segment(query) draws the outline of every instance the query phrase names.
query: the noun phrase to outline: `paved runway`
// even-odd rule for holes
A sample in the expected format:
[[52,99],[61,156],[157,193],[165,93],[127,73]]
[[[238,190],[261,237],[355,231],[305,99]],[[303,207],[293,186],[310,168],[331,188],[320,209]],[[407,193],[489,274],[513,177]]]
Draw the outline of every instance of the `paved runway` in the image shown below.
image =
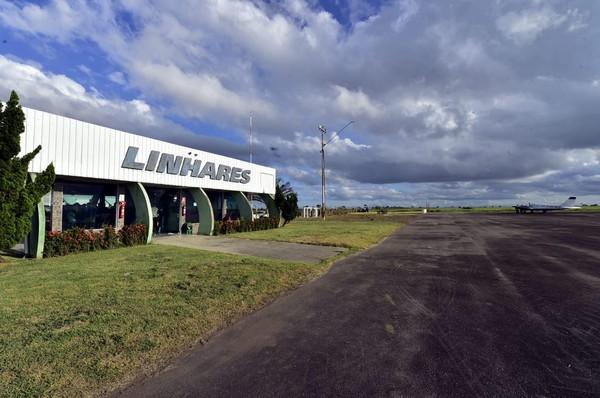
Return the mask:
[[279,397],[405,397],[453,396],[457,397],[600,396],[600,215],[584,214],[508,215],[441,215],[429,214],[394,234],[379,246],[338,263],[322,278],[280,299],[215,336],[205,345],[192,350],[156,376],[139,382],[124,392],[124,396]]

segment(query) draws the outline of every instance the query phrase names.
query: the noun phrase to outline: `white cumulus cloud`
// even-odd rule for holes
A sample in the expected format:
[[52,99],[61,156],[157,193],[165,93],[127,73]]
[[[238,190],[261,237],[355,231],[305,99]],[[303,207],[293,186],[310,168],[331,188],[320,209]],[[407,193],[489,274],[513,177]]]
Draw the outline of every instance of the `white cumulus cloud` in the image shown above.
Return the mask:
[[539,37],[545,31],[558,28],[565,25],[569,31],[577,30],[585,27],[584,17],[578,9],[569,9],[563,13],[559,13],[549,6],[541,6],[543,7],[527,9],[519,12],[510,12],[498,18],[497,22],[497,26],[506,37],[519,44],[526,44],[530,43]]

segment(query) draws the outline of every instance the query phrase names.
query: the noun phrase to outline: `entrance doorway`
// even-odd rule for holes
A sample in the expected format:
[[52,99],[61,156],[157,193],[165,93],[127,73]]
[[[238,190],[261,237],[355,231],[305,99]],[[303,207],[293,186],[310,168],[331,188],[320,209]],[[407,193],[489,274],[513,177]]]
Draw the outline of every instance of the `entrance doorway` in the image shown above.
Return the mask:
[[180,232],[179,230],[180,220],[180,189],[148,187],[147,190],[152,210],[153,225],[155,234],[176,233]]

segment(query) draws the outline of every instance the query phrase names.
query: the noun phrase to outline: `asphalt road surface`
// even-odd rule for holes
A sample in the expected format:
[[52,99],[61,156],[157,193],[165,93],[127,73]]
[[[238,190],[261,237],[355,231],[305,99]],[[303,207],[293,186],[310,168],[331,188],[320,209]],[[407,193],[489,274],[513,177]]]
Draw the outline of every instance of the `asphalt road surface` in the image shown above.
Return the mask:
[[429,214],[394,234],[377,247],[338,263],[322,278],[290,294],[217,334],[205,345],[191,350],[155,376],[138,382],[123,392],[123,396],[146,397],[198,396],[203,397],[419,397],[442,396],[467,397],[526,397],[600,396],[600,214],[492,215],[441,215]]

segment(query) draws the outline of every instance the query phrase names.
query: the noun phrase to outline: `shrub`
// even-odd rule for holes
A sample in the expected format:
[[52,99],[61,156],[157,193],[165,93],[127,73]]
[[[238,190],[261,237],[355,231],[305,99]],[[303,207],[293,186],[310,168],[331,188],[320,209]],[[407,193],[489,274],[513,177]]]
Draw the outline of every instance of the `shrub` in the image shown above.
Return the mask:
[[247,232],[278,228],[278,220],[274,218],[259,218],[251,221],[245,220],[234,220],[216,221],[214,227],[213,235],[228,234],[238,232]]
[[225,234],[236,232],[239,227],[239,221],[237,220],[227,220],[223,222],[222,227],[223,225],[222,233]]
[[219,221],[215,221],[213,231],[213,235],[219,235],[221,233],[222,223]]
[[105,249],[109,249],[114,248],[119,246],[119,239],[118,235],[113,227],[109,225],[109,226],[105,227],[104,230],[104,234],[102,244],[102,248]]
[[145,224],[133,224],[124,226],[118,233],[121,243],[126,246],[131,246],[138,245],[146,243],[147,237],[147,233]]
[[130,246],[146,243],[146,227],[142,224],[127,225],[117,233],[112,226],[107,226],[101,231],[96,231],[88,230],[76,227],[62,232],[56,231],[49,232],[46,237],[44,247],[44,257],[62,256],[72,253],[95,251],[105,249],[109,249],[121,246]]
[[65,235],[60,232],[56,231],[50,231],[47,235],[45,240],[44,247],[44,257],[51,257],[63,255],[67,254],[66,247],[64,243],[65,239]]

